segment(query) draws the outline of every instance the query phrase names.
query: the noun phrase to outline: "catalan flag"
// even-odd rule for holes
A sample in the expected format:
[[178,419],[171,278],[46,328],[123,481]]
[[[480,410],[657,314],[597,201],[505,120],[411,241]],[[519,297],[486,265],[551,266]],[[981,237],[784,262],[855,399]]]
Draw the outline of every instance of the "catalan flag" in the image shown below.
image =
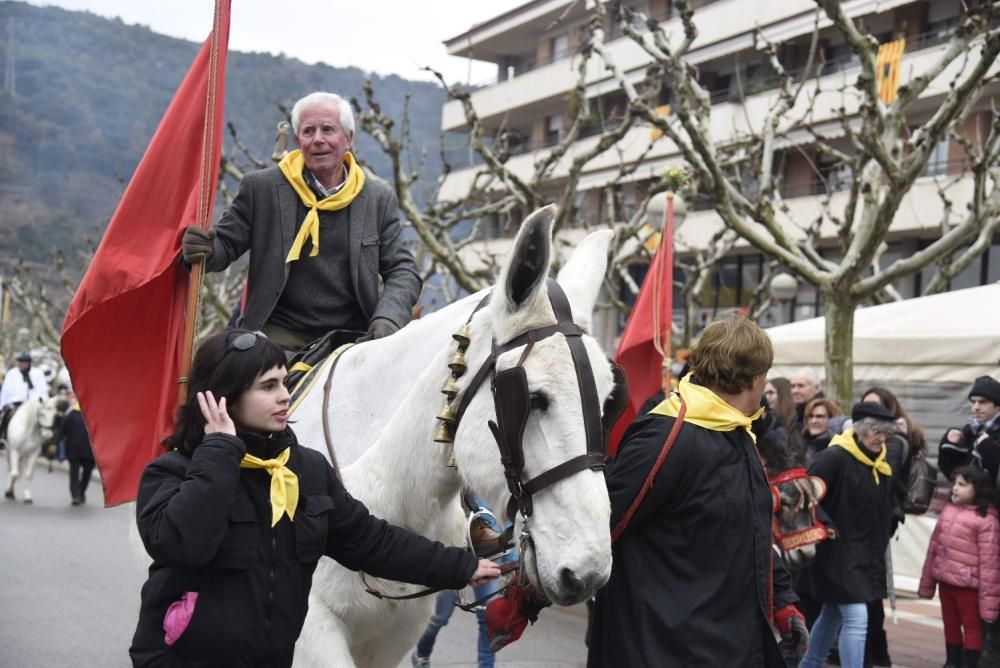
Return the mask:
[[876,82],[880,100],[889,105],[896,100],[899,85],[901,62],[906,43],[905,39],[901,38],[896,40],[882,44],[879,48],[876,60]]

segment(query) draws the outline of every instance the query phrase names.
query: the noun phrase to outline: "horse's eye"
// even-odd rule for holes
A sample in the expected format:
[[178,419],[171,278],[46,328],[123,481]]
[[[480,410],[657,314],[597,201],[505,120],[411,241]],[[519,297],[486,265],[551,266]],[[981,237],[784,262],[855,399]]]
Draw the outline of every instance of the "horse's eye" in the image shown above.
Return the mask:
[[532,410],[546,411],[549,404],[549,400],[546,394],[539,392],[530,393],[530,406]]

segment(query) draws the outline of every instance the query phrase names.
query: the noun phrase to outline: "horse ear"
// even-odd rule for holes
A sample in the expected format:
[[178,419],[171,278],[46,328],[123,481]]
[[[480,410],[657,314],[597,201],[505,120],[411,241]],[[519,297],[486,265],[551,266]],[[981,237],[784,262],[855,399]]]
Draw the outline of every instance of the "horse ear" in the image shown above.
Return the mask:
[[817,476],[809,476],[808,480],[811,486],[816,502],[822,501],[825,496],[827,489],[825,481],[821,478]]
[[549,205],[534,212],[523,222],[514,243],[513,250],[508,258],[499,280],[510,311],[515,311],[532,302],[547,278],[551,261],[552,243],[552,232],[555,209],[555,205]]
[[590,234],[578,245],[560,272],[557,280],[566,294],[572,306],[574,321],[589,332],[593,309],[607,269],[608,249],[614,234],[611,230],[601,230]]

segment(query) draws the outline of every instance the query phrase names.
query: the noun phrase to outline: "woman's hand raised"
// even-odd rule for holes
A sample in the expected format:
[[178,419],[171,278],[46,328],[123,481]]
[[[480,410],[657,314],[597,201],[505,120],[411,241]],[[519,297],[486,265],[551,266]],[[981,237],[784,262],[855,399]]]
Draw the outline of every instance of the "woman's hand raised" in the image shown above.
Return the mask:
[[235,426],[226,409],[226,398],[221,398],[217,403],[211,391],[197,393],[197,399],[206,422],[205,429],[205,434],[216,433],[222,433],[235,436],[236,432]]
[[480,559],[476,570],[472,577],[469,581],[469,585],[474,587],[482,584],[490,580],[498,578],[501,574],[501,570],[499,565],[487,559]]

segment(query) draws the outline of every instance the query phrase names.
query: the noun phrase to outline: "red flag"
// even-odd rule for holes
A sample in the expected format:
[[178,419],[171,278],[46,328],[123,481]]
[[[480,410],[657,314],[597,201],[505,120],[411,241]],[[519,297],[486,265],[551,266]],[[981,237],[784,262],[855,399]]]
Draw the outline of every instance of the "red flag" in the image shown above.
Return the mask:
[[663,349],[669,356],[671,324],[673,274],[672,241],[672,201],[668,199],[668,210],[658,250],[650,265],[625,327],[614,360],[624,369],[628,382],[628,403],[620,418],[612,429],[609,439],[609,456],[614,456],[625,431],[638,414],[639,408],[662,388],[663,382],[662,377]]
[[[182,229],[198,223],[199,203],[207,213],[212,210],[221,150],[225,66],[229,32],[230,0],[217,1],[214,28],[178,89],[115,211],[94,257],[68,309],[61,338],[62,351],[88,426],[104,485],[106,506],[134,500],[144,465],[163,452],[161,442],[171,431],[178,390],[188,277],[178,261]],[[213,40],[217,57],[213,61]]]

